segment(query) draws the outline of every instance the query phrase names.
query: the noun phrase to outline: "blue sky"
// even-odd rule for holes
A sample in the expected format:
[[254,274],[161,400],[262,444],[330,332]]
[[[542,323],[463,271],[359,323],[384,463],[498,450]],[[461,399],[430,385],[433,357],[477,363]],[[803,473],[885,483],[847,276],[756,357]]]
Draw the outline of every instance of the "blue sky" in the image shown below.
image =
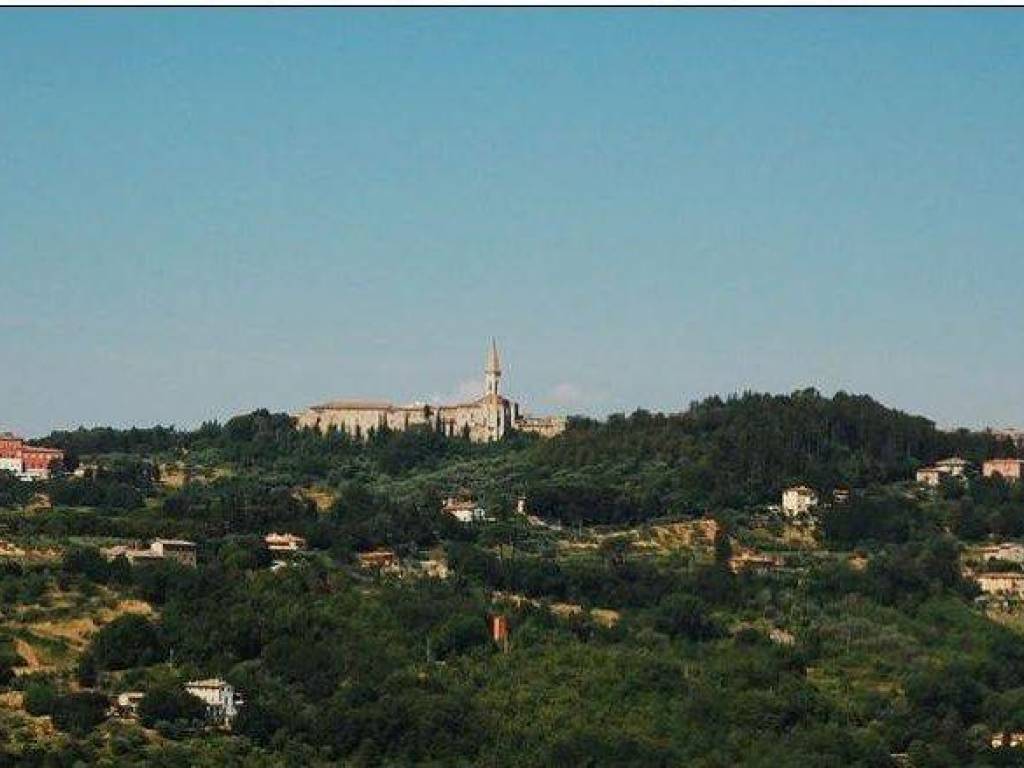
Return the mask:
[[805,387],[863,392],[946,425],[1024,424],[1021,306],[1024,294],[1024,13],[1014,10],[962,11],[795,10],[440,10],[5,10],[0,21],[0,426],[33,435],[78,424],[194,424],[261,406],[289,410],[342,394],[408,400],[445,398],[478,386],[489,336],[497,335],[506,366],[505,390],[533,410],[599,414],[641,407],[675,411],[705,394]]

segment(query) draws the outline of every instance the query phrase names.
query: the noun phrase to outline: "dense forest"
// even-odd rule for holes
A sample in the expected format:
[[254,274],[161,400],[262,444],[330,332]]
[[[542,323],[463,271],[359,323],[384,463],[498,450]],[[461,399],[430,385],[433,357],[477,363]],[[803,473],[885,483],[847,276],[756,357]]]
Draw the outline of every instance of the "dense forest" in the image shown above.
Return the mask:
[[[978,586],[962,566],[966,550],[984,541],[1024,536],[1023,488],[981,476],[924,490],[908,482],[917,467],[954,454],[976,463],[1017,450],[986,433],[940,431],[926,419],[890,410],[867,397],[807,391],[785,396],[750,394],[695,403],[684,412],[572,420],[565,434],[549,440],[513,435],[497,444],[479,445],[422,430],[372,434],[364,441],[298,429],[287,415],[259,411],[195,429],[82,429],[51,434],[39,442],[64,449],[76,474],[28,485],[0,473],[0,536],[26,555],[0,558],[0,685],[20,707],[0,709],[0,765],[507,766],[983,766],[1024,765],[1024,749],[993,746],[993,736],[1024,731],[1024,642],[1010,606],[997,622],[980,604]],[[245,700],[229,733],[205,727],[197,700],[181,692],[185,680],[213,676],[231,681]],[[139,565],[100,554],[110,545],[163,536],[197,541],[198,567],[168,561]],[[847,503],[822,505],[810,525],[793,526],[773,511],[782,489],[792,483],[852,490]],[[383,547],[411,564],[428,558],[447,564],[447,579],[362,568],[358,554]],[[471,494],[492,514],[489,522],[465,525],[441,511],[444,496]],[[309,547],[279,568],[262,537],[273,530],[302,535]],[[128,689],[145,692],[135,722],[108,717],[110,702]],[[734,553],[756,550],[777,558],[778,568],[742,570],[732,566]],[[73,643],[52,628],[87,616],[94,629]],[[512,629],[507,647],[492,640],[488,621],[499,613]],[[531,517],[515,513],[521,496]]]

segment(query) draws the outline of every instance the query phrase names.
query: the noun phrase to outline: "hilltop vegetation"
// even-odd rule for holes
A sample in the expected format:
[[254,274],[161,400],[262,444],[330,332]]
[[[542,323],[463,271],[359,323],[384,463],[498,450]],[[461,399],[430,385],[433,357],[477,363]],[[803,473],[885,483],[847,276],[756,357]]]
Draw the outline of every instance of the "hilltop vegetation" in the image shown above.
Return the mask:
[[[519,436],[488,446],[421,431],[373,434],[364,442],[296,429],[288,416],[260,411],[188,432],[168,428],[55,432],[42,442],[64,449],[85,475],[31,486],[0,478],[0,526],[24,555],[1,560],[0,682],[16,697],[0,715],[0,764],[355,766],[411,765],[890,766],[893,753],[907,753],[915,766],[1024,765],[1024,750],[992,748],[992,735],[1024,730],[1024,642],[1014,629],[992,622],[974,602],[978,587],[960,569],[963,542],[1024,534],[1022,488],[980,479],[926,493],[905,483],[917,467],[953,453],[975,461],[1015,450],[985,433],[938,431],[929,421],[885,408],[867,397],[801,392],[788,396],[749,395],[698,402],[681,415],[631,414],[598,422],[576,418],[563,436],[546,441]],[[822,508],[817,531],[795,531],[767,507],[793,482],[854,489],[849,503]],[[200,543],[197,569],[167,562],[134,566],[99,556],[101,545],[158,536],[185,537]],[[245,703],[231,733],[207,730],[181,683],[221,675],[242,691]],[[402,577],[359,567],[357,553],[386,546],[411,563],[428,558],[447,563],[451,577],[437,580],[407,569]],[[473,493],[497,520],[467,527],[440,512],[443,495]],[[273,530],[306,536],[311,551],[274,570],[262,537]],[[44,650],[41,637],[87,615],[90,632],[53,650],[35,669],[17,650]],[[138,723],[105,720],[106,701],[126,689],[146,691]],[[757,547],[779,558],[779,568],[735,572],[730,557]],[[488,635],[488,616],[505,615],[512,630],[507,654]],[[544,526],[514,512],[520,495]],[[42,492],[51,505],[28,506]]]

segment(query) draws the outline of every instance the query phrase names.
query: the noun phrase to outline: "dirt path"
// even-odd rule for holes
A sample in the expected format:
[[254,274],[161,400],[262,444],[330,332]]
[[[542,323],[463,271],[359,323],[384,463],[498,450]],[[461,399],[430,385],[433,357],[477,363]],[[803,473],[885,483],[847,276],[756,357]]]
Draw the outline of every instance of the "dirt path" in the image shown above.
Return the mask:
[[32,646],[24,640],[20,638],[14,638],[14,646],[16,651],[25,662],[25,666],[18,668],[23,672],[32,672],[37,671],[44,666]]

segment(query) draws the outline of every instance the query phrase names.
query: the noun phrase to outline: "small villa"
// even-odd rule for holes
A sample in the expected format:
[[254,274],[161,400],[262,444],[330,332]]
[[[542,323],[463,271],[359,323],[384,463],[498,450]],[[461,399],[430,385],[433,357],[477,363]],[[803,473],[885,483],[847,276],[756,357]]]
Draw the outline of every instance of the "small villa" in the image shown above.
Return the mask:
[[101,550],[105,558],[111,561],[123,556],[133,565],[168,560],[173,560],[185,566],[194,568],[197,564],[196,549],[196,544],[190,541],[177,539],[154,539],[147,548],[142,548],[140,544],[114,546]]
[[785,515],[792,517],[804,515],[819,504],[819,496],[812,488],[803,485],[786,488],[782,495],[782,510]]
[[297,552],[306,550],[307,542],[303,537],[288,533],[278,533],[272,532],[263,537],[268,550],[272,552]]
[[450,497],[445,500],[442,508],[443,512],[454,517],[461,522],[465,524],[487,521],[489,519],[484,509],[473,499],[467,498]]
[[983,463],[982,472],[985,478],[999,477],[1008,482],[1016,482],[1020,480],[1024,466],[1024,459],[1011,458],[990,459]]
[[203,701],[207,709],[207,720],[213,724],[229,727],[238,713],[238,709],[243,703],[242,699],[236,694],[232,685],[219,678],[206,679],[190,681],[185,684],[185,690],[192,695]]
[[399,568],[399,559],[394,551],[385,549],[376,550],[358,553],[357,559],[361,568],[369,570],[376,569],[383,571],[391,571]]
[[959,457],[951,457],[937,462],[933,465],[917,470],[915,477],[917,483],[931,487],[937,487],[941,482],[943,477],[947,477],[961,479],[965,478],[971,463]]

